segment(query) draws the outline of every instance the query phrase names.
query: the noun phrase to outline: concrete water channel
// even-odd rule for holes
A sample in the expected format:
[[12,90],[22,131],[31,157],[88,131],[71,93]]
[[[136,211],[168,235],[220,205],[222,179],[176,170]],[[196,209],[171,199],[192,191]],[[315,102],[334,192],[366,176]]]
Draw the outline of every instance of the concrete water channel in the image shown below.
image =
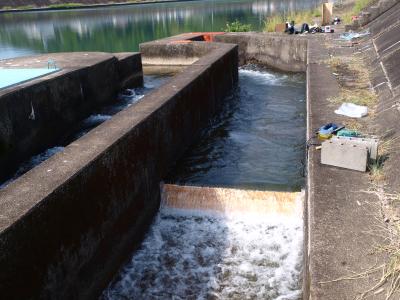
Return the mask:
[[[306,124],[305,119],[305,78],[299,74],[282,74],[251,65],[240,68],[238,86],[226,100],[221,110],[205,129],[197,142],[189,148],[180,160],[171,169],[165,180],[173,185],[164,186],[164,201],[142,245],[133,255],[130,261],[103,294],[103,299],[301,299],[302,244],[303,232],[301,199],[304,195],[297,193],[283,193],[286,202],[295,204],[285,212],[275,210],[272,204],[266,210],[265,203],[274,201],[264,191],[299,191],[304,185],[303,166],[305,155]],[[250,206],[256,206],[259,212],[250,211]],[[230,206],[221,209],[221,201]]]
[[[307,57],[307,40],[263,34],[228,34],[213,36],[214,42],[203,42],[204,34],[187,34],[140,45],[140,54],[97,54],[93,53],[59,54],[57,59],[61,71],[3,90],[0,95],[2,103],[18,105],[18,109],[1,110],[5,121],[2,133],[3,178],[38,150],[49,146],[77,120],[83,120],[115,98],[119,90],[140,85],[142,66],[149,72],[176,73],[162,85],[68,145],[59,152],[0,190],[0,244],[1,252],[0,291],[9,298],[93,298],[103,294],[104,298],[199,298],[299,299],[303,293],[301,276],[303,264],[303,207],[304,197],[299,191],[304,185],[303,175],[306,137],[305,110],[305,83],[303,75],[285,74],[264,69],[270,66],[285,71],[305,72]],[[33,67],[50,57],[45,55],[4,61],[7,66]],[[241,64],[256,63],[259,67],[247,66],[238,71],[239,60]],[[26,284],[23,289],[17,289],[22,279]],[[77,94],[65,96],[73,87]],[[36,116],[34,120],[27,118],[33,110]],[[118,269],[131,259],[119,275]],[[84,68],[71,64],[79,60]],[[159,185],[164,181],[180,185]],[[47,99],[45,105],[35,99]],[[108,289],[103,291],[114,277]]]

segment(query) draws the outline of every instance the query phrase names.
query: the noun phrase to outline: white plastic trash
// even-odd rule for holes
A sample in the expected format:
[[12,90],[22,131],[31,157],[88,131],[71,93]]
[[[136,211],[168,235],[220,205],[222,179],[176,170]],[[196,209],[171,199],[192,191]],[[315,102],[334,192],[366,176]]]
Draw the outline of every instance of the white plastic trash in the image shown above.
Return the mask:
[[334,112],[337,114],[347,116],[353,118],[360,118],[366,116],[368,113],[368,109],[366,106],[362,106],[351,103],[344,103]]

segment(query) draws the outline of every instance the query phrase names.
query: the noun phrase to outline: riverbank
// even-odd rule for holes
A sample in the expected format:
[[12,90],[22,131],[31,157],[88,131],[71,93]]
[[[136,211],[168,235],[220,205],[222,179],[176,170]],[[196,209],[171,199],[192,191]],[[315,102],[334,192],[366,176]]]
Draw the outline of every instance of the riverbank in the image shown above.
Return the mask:
[[[124,2],[114,2],[102,3],[103,0],[98,1],[94,0],[75,0],[75,2],[61,3],[53,4],[46,0],[44,1],[50,3],[46,4],[43,4],[43,6],[39,6],[28,4],[24,4],[22,3],[26,1],[22,1],[21,5],[17,5],[13,6],[9,5],[4,5],[8,3],[6,2],[0,9],[0,14],[3,13],[29,12],[48,11],[64,10],[83,9],[93,9],[107,7],[123,6],[143,4],[148,4],[169,3],[180,2],[197,1],[195,0],[154,0],[156,1],[148,0],[128,0]],[[15,1],[10,0],[10,4]]]

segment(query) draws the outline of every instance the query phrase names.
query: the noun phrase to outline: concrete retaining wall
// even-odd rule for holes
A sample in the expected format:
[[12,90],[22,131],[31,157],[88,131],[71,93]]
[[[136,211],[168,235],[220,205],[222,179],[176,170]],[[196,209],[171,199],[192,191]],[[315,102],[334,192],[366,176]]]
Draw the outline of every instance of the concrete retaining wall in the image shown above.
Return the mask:
[[136,104],[119,113],[45,162],[24,175],[0,192],[0,294],[6,299],[49,298],[54,299],[93,299],[98,295],[118,269],[123,261],[141,239],[159,206],[159,183],[169,167],[195,139],[201,129],[220,106],[224,97],[237,82],[237,45],[220,44],[217,50],[213,50],[177,75],[159,89],[149,94]]
[[[1,61],[0,67],[30,68],[39,67],[47,67],[47,62],[49,58],[53,59],[62,70],[51,75],[8,88],[0,91],[0,182],[15,172],[19,164],[36,154],[61,142],[63,137],[72,131],[75,124],[87,116],[95,109],[115,100],[119,90],[128,86],[142,85],[142,67],[139,53],[114,55],[103,53],[61,53]],[[33,109],[34,119],[31,115]]]
[[228,34],[214,36],[214,41],[231,43],[239,45],[239,50],[240,64],[253,63],[263,64],[283,71],[296,72],[306,72],[307,52],[307,38],[296,36],[297,37],[281,34],[255,33],[230,33]]

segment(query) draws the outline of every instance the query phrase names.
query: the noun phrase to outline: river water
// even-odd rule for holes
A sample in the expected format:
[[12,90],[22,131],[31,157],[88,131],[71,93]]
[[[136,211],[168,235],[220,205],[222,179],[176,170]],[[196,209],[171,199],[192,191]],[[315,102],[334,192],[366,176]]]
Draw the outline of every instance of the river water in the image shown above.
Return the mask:
[[315,7],[321,0],[201,0],[195,1],[136,5],[90,9],[15,13],[0,14],[0,59],[41,53],[75,51],[97,51],[114,52],[137,51],[139,43],[185,32],[206,31],[220,31],[224,29],[227,22],[238,20],[244,23],[251,24],[253,30],[262,30],[266,18],[272,14]]

